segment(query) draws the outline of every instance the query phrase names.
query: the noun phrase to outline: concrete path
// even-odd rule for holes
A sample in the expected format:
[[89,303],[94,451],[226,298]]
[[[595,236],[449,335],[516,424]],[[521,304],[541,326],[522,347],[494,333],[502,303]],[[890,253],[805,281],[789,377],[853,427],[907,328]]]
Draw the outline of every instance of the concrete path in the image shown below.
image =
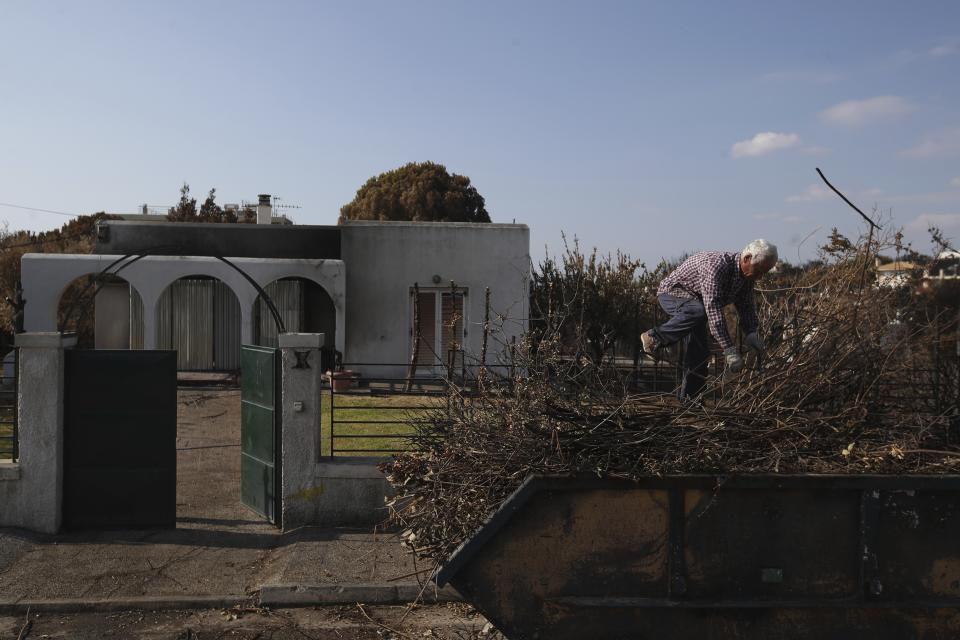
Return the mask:
[[63,602],[155,602],[182,603],[195,599],[200,607],[205,598],[239,598],[258,595],[263,585],[275,585],[273,596],[281,599],[286,592],[303,604],[313,597],[320,603],[342,588],[377,587],[366,594],[397,598],[415,588],[418,570],[426,568],[413,562],[394,535],[381,532],[305,528],[284,534],[239,504],[239,391],[184,390],[179,391],[177,529],[163,531],[75,532],[52,537],[28,534],[17,530],[0,530],[0,607],[20,603]]
[[349,606],[288,609],[284,610],[249,607],[204,610],[138,611],[103,613],[57,613],[37,612],[15,615],[0,614],[0,638],[79,640],[110,638],[149,640],[195,640],[221,638],[242,640],[504,640],[481,616],[464,605],[435,605],[414,608],[373,606],[353,604]]
[[0,604],[46,600],[93,600],[180,596],[233,596],[256,595],[263,585],[346,586],[382,584],[387,590],[414,582],[415,567],[394,536],[348,531],[305,529],[283,535],[210,529],[181,528],[163,532],[110,532],[41,537],[6,529],[0,536],[7,557],[5,568],[0,569]]

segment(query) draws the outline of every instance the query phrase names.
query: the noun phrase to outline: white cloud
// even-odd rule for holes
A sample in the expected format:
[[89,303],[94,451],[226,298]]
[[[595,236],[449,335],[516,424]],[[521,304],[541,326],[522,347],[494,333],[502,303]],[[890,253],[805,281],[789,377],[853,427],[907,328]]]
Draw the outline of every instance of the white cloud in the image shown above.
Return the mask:
[[927,135],[915,146],[902,152],[903,155],[914,157],[949,156],[956,155],[960,155],[960,127],[955,127]]
[[941,44],[927,51],[929,56],[937,58],[960,53],[960,45],[955,42]]
[[826,109],[820,113],[821,119],[830,124],[845,126],[859,126],[891,120],[914,110],[913,106],[904,99],[898,96],[879,96],[862,100],[853,100],[842,102]]
[[956,187],[960,187],[960,177],[955,177],[950,181],[950,185]]
[[786,202],[794,203],[797,202],[808,202],[825,199],[831,196],[832,192],[825,187],[817,184],[811,184],[800,194],[788,196]]
[[732,158],[764,155],[776,151],[790,148],[799,144],[800,139],[797,134],[788,133],[763,132],[756,134],[753,138],[735,143],[731,148],[730,153]]
[[935,214],[931,213],[921,215],[907,223],[904,227],[908,230],[916,232],[926,232],[932,226],[945,230],[956,229],[960,228],[960,213]]
[[936,59],[960,53],[960,41],[955,40],[944,42],[926,50],[904,49],[897,52],[894,56],[895,61],[901,63],[912,63],[921,60]]

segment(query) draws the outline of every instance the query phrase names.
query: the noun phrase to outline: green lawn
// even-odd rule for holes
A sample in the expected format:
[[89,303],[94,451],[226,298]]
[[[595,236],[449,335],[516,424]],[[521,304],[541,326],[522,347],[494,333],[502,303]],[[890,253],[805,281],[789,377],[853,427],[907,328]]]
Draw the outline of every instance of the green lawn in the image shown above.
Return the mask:
[[[408,443],[402,435],[412,433],[413,428],[408,421],[424,419],[431,408],[445,406],[446,397],[401,395],[372,395],[343,393],[335,395],[333,418],[335,429],[334,445],[338,456],[363,456],[388,455],[406,448]],[[330,439],[331,415],[329,390],[322,393],[321,452],[324,456],[330,455],[331,444]],[[367,449],[376,451],[349,453],[346,449]],[[350,438],[358,435],[379,437]],[[382,423],[372,423],[368,421],[385,421]]]
[[0,408],[0,460],[8,460],[12,458],[12,454],[13,444],[12,440],[13,430],[13,425],[9,423],[13,420],[12,410],[9,408]]

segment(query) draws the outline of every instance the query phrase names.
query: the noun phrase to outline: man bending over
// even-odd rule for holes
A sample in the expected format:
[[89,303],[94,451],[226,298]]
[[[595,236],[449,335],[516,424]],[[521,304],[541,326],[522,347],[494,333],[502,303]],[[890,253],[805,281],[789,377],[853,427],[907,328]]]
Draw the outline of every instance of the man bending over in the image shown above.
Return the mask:
[[723,350],[727,368],[735,374],[743,368],[743,360],[728,331],[723,312],[724,307],[731,303],[735,304],[747,346],[759,351],[765,348],[757,333],[758,323],[754,300],[754,282],[773,268],[778,259],[777,248],[762,238],[749,243],[740,253],[716,252],[700,252],[691,256],[661,282],[657,290],[659,304],[671,317],[667,322],[642,334],[641,339],[644,351],[655,358],[659,349],[683,340],[686,352],[680,398],[695,398],[705,384],[710,352],[708,329]]

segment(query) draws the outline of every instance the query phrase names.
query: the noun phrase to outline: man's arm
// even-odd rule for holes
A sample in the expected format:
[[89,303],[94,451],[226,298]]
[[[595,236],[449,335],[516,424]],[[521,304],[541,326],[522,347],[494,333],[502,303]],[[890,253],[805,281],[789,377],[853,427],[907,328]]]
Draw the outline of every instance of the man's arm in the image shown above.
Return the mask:
[[709,330],[720,345],[722,349],[726,350],[735,345],[729,335],[723,312],[724,305],[721,300],[718,281],[721,276],[720,265],[715,263],[705,262],[699,269],[700,288],[703,301],[706,312]]

